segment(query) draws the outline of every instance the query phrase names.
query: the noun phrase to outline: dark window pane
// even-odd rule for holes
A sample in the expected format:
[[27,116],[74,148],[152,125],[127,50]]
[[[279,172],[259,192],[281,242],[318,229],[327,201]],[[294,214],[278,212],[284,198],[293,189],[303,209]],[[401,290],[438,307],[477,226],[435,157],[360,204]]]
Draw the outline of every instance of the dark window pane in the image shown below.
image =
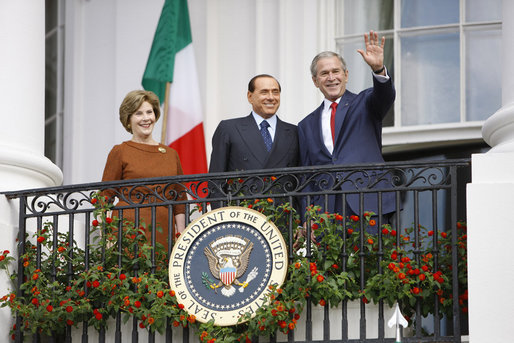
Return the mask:
[[45,32],[48,32],[47,33],[53,29],[58,25],[58,1],[56,0],[46,0],[45,3]]

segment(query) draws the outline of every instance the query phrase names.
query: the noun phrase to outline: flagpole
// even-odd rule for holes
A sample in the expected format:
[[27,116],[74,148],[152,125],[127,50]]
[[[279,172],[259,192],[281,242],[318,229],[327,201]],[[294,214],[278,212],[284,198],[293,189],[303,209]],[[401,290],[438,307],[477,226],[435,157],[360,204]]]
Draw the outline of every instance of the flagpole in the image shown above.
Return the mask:
[[165,95],[164,103],[163,108],[163,114],[161,136],[161,144],[168,145],[166,142],[167,120],[168,116],[169,100],[169,95],[171,82],[166,82]]

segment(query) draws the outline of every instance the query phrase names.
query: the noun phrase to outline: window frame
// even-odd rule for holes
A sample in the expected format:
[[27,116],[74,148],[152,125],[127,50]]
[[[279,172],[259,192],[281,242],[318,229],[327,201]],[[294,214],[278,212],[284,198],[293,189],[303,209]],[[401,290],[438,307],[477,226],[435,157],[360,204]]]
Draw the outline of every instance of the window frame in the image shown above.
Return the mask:
[[[394,122],[393,126],[384,127],[382,133],[384,152],[406,151],[415,147],[427,147],[483,141],[481,132],[482,126],[485,120],[475,121],[466,120],[467,111],[466,106],[466,54],[467,32],[474,30],[484,31],[489,30],[502,30],[502,20],[497,20],[466,22],[466,0],[459,0],[459,22],[451,24],[410,27],[401,28],[401,0],[394,0],[393,18],[393,29],[377,31],[380,36],[385,36],[387,40],[393,39],[394,80],[397,91],[394,107]],[[402,86],[401,65],[401,38],[413,34],[426,34],[448,32],[457,32],[459,36],[459,78],[460,95],[459,106],[460,110],[458,122],[433,124],[409,125],[402,125],[402,115],[401,111],[402,97],[401,91]],[[344,19],[344,0],[333,1],[335,25],[332,26],[335,50],[340,52],[337,47],[346,41],[350,41],[362,36],[365,32],[346,35],[342,34]]]

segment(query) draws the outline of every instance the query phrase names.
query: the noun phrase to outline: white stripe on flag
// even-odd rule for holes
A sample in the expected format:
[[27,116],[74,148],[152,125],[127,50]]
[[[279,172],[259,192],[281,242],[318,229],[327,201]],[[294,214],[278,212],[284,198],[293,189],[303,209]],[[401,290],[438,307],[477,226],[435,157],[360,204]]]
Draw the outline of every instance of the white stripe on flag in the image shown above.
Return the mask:
[[174,73],[173,82],[170,89],[169,106],[166,143],[167,145],[181,137],[190,131],[197,125],[203,122],[202,108],[200,98],[200,93],[193,45],[189,44],[175,55]]

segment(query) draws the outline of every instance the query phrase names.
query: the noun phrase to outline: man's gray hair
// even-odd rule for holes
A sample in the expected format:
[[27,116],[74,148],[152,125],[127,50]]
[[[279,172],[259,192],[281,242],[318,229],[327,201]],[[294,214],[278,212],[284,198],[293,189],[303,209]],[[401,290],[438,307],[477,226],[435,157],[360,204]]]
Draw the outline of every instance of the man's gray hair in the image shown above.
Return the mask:
[[330,51],[325,51],[316,55],[312,61],[310,68],[311,74],[314,78],[317,74],[317,63],[320,59],[325,58],[333,57],[337,57],[341,63],[344,71],[345,69],[346,71],[346,63],[344,59],[338,54],[334,52]]

